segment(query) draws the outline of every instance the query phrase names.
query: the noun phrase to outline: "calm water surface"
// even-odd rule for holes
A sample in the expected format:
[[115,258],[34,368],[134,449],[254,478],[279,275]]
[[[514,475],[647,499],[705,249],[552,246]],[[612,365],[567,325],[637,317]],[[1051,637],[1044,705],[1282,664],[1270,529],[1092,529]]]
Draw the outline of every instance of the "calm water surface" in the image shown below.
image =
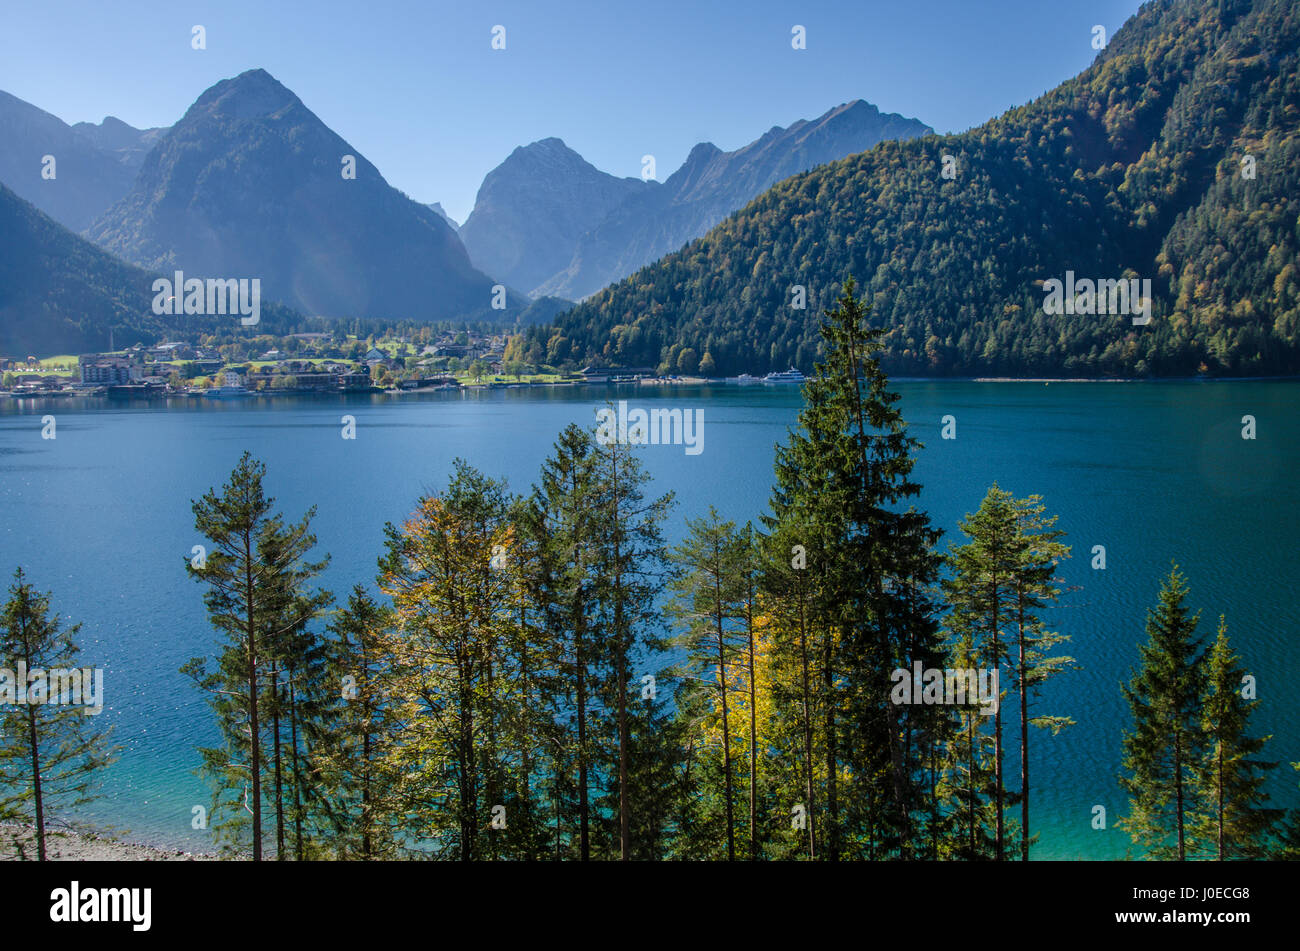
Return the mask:
[[[676,542],[686,521],[715,505],[728,519],[756,519],[767,506],[774,446],[795,422],[801,400],[796,387],[707,387],[527,390],[325,399],[184,400],[124,407],[97,401],[0,402],[0,567],[7,577],[21,564],[62,615],[82,622],[83,661],[105,668],[106,713],[124,753],[104,778],[105,797],[87,817],[128,829],[137,841],[190,849],[211,848],[207,834],[190,830],[191,807],[210,802],[194,747],[217,741],[210,710],[177,668],[218,645],[201,603],[201,589],[182,569],[196,536],[189,501],[224,481],[245,448],[268,464],[268,491],[291,518],[314,504],[320,548],[334,557],[323,584],[343,596],[355,581],[373,582],[384,522],[402,520],[421,493],[443,485],[458,455],[521,492],[532,483],[558,432],[571,421],[589,424],[606,397],[704,411],[704,452],[688,456],[680,446],[649,447],[642,455],[659,491],[675,491],[678,504],[666,533]],[[1044,692],[1038,710],[1072,716],[1078,723],[1058,736],[1033,737],[1035,858],[1122,858],[1130,843],[1112,824],[1127,806],[1115,778],[1127,712],[1118,687],[1136,662],[1144,615],[1173,559],[1183,567],[1208,637],[1222,614],[1260,693],[1253,729],[1273,735],[1268,758],[1282,761],[1269,786],[1281,805],[1300,805],[1291,761],[1300,760],[1300,719],[1292,687],[1300,678],[1295,587],[1300,571],[1296,540],[1300,435],[1295,383],[1074,384],[899,382],[902,412],[924,445],[915,474],[925,488],[920,502],[951,542],[958,518],[975,509],[992,481],[1019,495],[1040,493],[1075,550],[1063,573],[1072,590],[1052,617],[1083,670],[1058,677]],[[356,416],[357,440],[340,439],[342,415]],[[57,439],[41,439],[41,416],[57,417]],[[1092,546],[1105,545],[1107,570],[1090,568]],[[1108,829],[1090,828],[1094,804],[1107,808]],[[939,438],[944,415],[956,417],[957,439]],[[1241,439],[1242,416],[1257,419],[1257,439]]]

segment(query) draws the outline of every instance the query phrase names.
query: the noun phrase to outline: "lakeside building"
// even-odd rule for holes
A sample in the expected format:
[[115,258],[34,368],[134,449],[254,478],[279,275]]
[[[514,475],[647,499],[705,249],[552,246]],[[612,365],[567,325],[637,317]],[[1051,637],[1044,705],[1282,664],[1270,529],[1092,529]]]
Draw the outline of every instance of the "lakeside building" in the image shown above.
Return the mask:
[[126,358],[106,357],[98,354],[82,355],[79,359],[80,380],[83,384],[104,385],[120,385],[139,381],[143,375],[142,369]]

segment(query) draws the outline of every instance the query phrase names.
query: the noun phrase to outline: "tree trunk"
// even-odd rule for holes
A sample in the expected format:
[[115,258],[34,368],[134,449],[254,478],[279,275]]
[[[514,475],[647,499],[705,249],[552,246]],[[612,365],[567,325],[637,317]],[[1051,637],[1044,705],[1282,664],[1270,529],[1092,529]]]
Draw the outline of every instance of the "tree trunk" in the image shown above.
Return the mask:
[[827,860],[833,862],[839,861],[839,834],[837,784],[836,707],[834,696],[833,653],[833,641],[831,633],[827,630],[823,664],[823,681],[825,693],[824,729],[826,736],[827,798],[828,822],[825,835]]
[[285,860],[284,836],[285,828],[284,824],[282,758],[280,725],[279,678],[277,663],[273,658],[270,669],[271,703],[276,824],[276,861]]
[[729,735],[729,718],[726,683],[727,674],[725,660],[720,581],[721,564],[718,564],[715,574],[715,615],[719,673],[719,686],[722,712],[724,764],[725,810],[727,830],[727,861],[734,861],[735,855],[732,770]]
[[802,672],[802,697],[806,785],[808,804],[807,811],[809,859],[816,859],[815,812],[815,804],[813,774],[813,762],[809,671],[804,594],[801,586],[799,594],[800,622],[800,641]]
[[291,664],[288,669],[289,687],[291,742],[291,765],[294,794],[295,861],[304,861],[303,822],[303,815],[301,790],[302,786],[298,750],[298,735],[297,731],[298,715],[296,704],[296,691],[294,681],[294,669]]
[[756,678],[753,618],[753,591],[751,587],[746,604],[746,617],[747,625],[750,697],[749,724],[749,749],[750,771],[749,808],[750,860],[757,861],[757,826],[756,803],[757,774],[756,731]]
[[[1028,697],[1026,678],[1026,670],[1024,624],[1024,609],[1022,603],[1019,607],[1018,630],[1019,664],[1019,692],[1021,739],[1020,748],[1021,770],[1021,860],[1027,862],[1029,858],[1030,826],[1029,821],[1029,794],[1028,721],[1027,709]],[[1023,593],[1018,592],[1018,598],[1023,597]]]
[[250,532],[244,532],[244,548],[246,628],[248,663],[247,669],[250,731],[253,841],[252,845],[253,861],[262,861],[262,842],[261,759],[257,688],[257,652],[255,618],[253,606],[252,553],[252,541]]

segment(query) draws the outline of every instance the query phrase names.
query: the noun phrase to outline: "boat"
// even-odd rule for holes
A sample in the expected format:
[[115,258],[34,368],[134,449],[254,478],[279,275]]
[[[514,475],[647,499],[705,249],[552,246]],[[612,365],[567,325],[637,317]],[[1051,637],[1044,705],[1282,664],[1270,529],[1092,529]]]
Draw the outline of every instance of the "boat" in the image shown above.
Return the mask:
[[805,376],[798,370],[792,367],[788,371],[770,373],[763,377],[763,382],[770,384],[802,384],[805,380]]
[[736,383],[743,385],[756,384],[762,382],[761,378],[745,373],[735,378]]

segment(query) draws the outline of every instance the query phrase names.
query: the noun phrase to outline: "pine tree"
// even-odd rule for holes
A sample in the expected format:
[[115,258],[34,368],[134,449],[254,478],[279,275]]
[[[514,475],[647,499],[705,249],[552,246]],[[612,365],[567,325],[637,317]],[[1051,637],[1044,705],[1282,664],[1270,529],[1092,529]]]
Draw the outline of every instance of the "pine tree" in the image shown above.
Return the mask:
[[[50,616],[50,595],[37,592],[18,567],[0,618],[0,657],[13,667],[0,674],[0,820],[20,822],[33,828],[39,861],[46,861],[50,824],[70,822],[77,808],[95,800],[99,771],[115,761],[117,749],[109,744],[109,730],[99,728],[93,716],[102,710],[104,697],[86,695],[97,691],[94,669],[77,667],[79,623],[66,627],[57,615]],[[101,707],[92,713],[91,702]]]
[[1192,847],[1191,834],[1200,820],[1195,793],[1196,772],[1206,747],[1201,696],[1204,658],[1201,641],[1194,634],[1200,615],[1190,616],[1184,602],[1187,595],[1185,580],[1175,564],[1162,584],[1156,609],[1149,610],[1146,624],[1147,642],[1139,647],[1142,666],[1123,689],[1133,720],[1131,729],[1124,733],[1121,784],[1129,794],[1130,813],[1117,823],[1156,858],[1186,860]]
[[[592,795],[594,784],[593,700],[597,646],[597,585],[595,444],[590,433],[573,423],[562,431],[530,495],[527,518],[523,521],[532,549],[530,591],[542,613],[540,662],[555,671],[551,692],[560,730],[548,743],[551,766],[551,794],[556,859],[565,853],[563,831],[571,815],[577,828],[576,856],[583,862],[591,858]],[[576,801],[570,809],[569,797]]]
[[1073,657],[1053,654],[1053,649],[1070,637],[1048,629],[1040,613],[1057,600],[1061,590],[1056,586],[1055,571],[1060,560],[1069,557],[1070,547],[1061,542],[1064,532],[1056,529],[1057,516],[1044,516],[1045,509],[1040,496],[1032,495],[1026,498],[1011,500],[1017,516],[1017,530],[1021,555],[1013,583],[1017,650],[1012,674],[1018,697],[1020,718],[1021,808],[1020,843],[1021,861],[1028,861],[1032,842],[1029,813],[1030,799],[1029,743],[1030,727],[1049,730],[1055,735],[1076,721],[1066,715],[1030,714],[1031,700],[1041,686],[1053,676],[1076,666]]
[[603,674],[597,681],[606,710],[615,717],[617,760],[612,769],[617,777],[618,855],[624,861],[632,855],[630,761],[633,738],[628,703],[629,679],[633,662],[648,662],[651,656],[665,646],[657,632],[661,620],[654,601],[667,578],[667,551],[662,535],[662,524],[673,504],[672,493],[649,500],[643,488],[651,479],[630,443],[613,438],[595,452],[593,461],[594,519],[595,592],[602,635],[597,656]]
[[683,673],[686,683],[716,696],[716,715],[721,728],[721,751],[723,818],[727,860],[735,860],[734,772],[729,693],[735,690],[735,678],[744,661],[739,655],[737,621],[743,621],[748,549],[744,539],[736,533],[735,522],[723,521],[711,505],[707,518],[687,519],[688,538],[670,553],[678,572],[671,586],[676,595],[666,608],[681,630],[673,645],[686,653]]
[[394,779],[383,769],[398,730],[389,680],[394,656],[392,611],[376,602],[361,585],[354,586],[348,601],[329,624],[326,646],[327,674],[322,683],[327,697],[334,701],[321,753],[323,794],[331,822],[335,855],[341,858],[371,859],[392,856],[395,851],[392,810]]
[[1204,759],[1197,767],[1196,784],[1202,803],[1203,816],[1194,833],[1212,859],[1265,858],[1272,829],[1282,817],[1282,811],[1263,806],[1269,797],[1263,788],[1267,772],[1280,764],[1255,759],[1271,737],[1252,737],[1247,734],[1248,720],[1255,704],[1242,696],[1243,670],[1228,641],[1226,619],[1221,616],[1216,639],[1208,651],[1205,667],[1205,682],[1202,698],[1202,723],[1207,743]]
[[[251,834],[249,846],[254,862],[263,859],[263,831],[266,711],[278,686],[269,673],[283,644],[268,644],[268,637],[294,628],[323,603],[318,595],[307,595],[305,586],[327,563],[305,561],[316,540],[310,533],[310,512],[298,523],[285,527],[262,488],[266,468],[245,451],[220,494],[212,489],[192,504],[196,529],[211,542],[212,550],[200,561],[186,561],[190,576],[208,586],[203,599],[213,626],[227,638],[210,672],[205,658],[195,657],[180,669],[209,695],[208,702],[216,714],[225,743],[223,748],[200,748],[205,772],[215,781],[213,827],[228,849],[240,849],[245,831]],[[277,817],[282,814],[277,796]]]
[[[958,658],[950,665],[957,668],[1000,670],[1010,657],[1010,641],[1005,628],[1015,621],[1017,604],[1016,581],[1024,550],[1018,534],[1017,511],[1011,495],[995,485],[990,488],[978,510],[959,523],[962,533],[971,540],[966,544],[954,546],[948,559],[953,576],[944,584],[950,609],[949,626],[968,663],[957,663]],[[1007,838],[1005,824],[1006,784],[1004,778],[1003,711],[1000,696],[992,716],[993,734],[993,805],[995,822],[993,859],[1000,861],[1005,858]],[[967,734],[975,728],[968,722]],[[974,737],[967,736],[968,748]]]
[[825,858],[835,861],[848,841],[842,822],[839,783],[842,769],[862,777],[882,775],[890,795],[872,813],[855,815],[853,841],[863,847],[907,857],[914,845],[912,811],[924,811],[921,767],[912,737],[923,728],[924,717],[889,702],[890,671],[938,654],[937,629],[927,595],[939,567],[932,547],[939,534],[916,508],[896,509],[921,489],[910,477],[918,442],[909,436],[877,357],[886,329],[863,326],[868,310],[856,297],[854,281],[847,279],[835,309],[826,312],[821,330],[825,355],[804,387],[805,406],[787,446],[778,447],[770,516],[763,520],[769,531],[784,525],[797,529],[813,573],[809,580],[809,613],[819,669],[818,687],[826,787]]

